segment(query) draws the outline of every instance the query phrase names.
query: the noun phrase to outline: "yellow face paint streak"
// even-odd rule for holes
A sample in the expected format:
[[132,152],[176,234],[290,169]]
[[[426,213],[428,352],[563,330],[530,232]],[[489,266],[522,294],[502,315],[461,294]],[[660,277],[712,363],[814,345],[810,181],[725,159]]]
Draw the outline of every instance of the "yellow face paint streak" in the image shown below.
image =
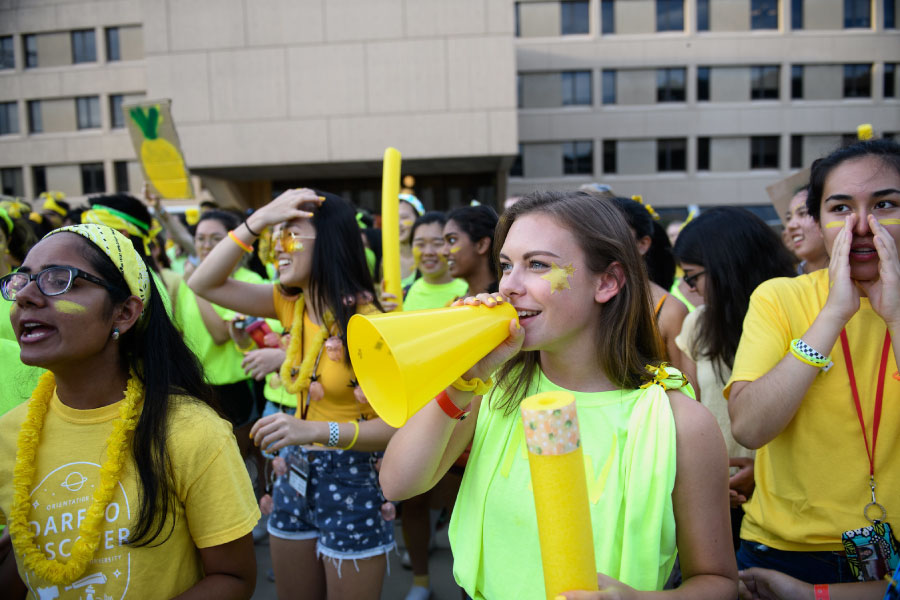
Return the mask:
[[845,222],[843,221],[831,221],[833,222],[826,223],[825,228],[839,228],[843,227]]
[[59,312],[66,314],[80,314],[86,312],[86,307],[71,301],[63,300],[59,300],[55,302],[55,309]]
[[891,225],[900,225],[900,218],[884,218],[882,219],[878,219],[879,223],[884,226]]
[[568,278],[575,273],[575,269],[571,264],[561,267],[552,261],[550,272],[540,278],[550,281],[551,287],[551,295],[556,292],[566,289],[571,289]]
[[458,253],[461,249],[461,247],[455,247],[455,246],[450,248],[449,252],[452,254]]
[[401,225],[405,227],[410,227],[414,224],[414,220],[409,219],[405,219],[400,221]]

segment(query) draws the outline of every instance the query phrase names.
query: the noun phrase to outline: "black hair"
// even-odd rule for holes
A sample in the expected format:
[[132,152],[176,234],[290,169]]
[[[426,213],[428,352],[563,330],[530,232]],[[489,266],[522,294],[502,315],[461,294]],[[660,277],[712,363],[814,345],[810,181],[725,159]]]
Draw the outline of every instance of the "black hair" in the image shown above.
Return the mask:
[[[240,216],[234,212],[227,210],[212,209],[202,213],[199,218],[197,223],[194,227],[194,236],[196,233],[196,225],[207,220],[214,220],[218,222],[228,231],[233,230],[240,226],[242,220]],[[246,262],[246,267],[259,275],[264,279],[269,279],[269,276],[264,266],[259,258],[258,249],[259,238],[254,240],[253,245],[255,251],[245,258]]]
[[495,210],[488,205],[477,205],[475,206],[467,206],[455,209],[447,214],[447,222],[454,221],[473,243],[478,243],[481,239],[488,238],[491,242],[487,253],[491,273],[498,274],[497,263],[494,250],[494,236],[499,218]]
[[647,236],[651,241],[650,247],[643,257],[649,279],[664,289],[669,290],[673,285],[676,266],[675,259],[672,252],[672,247],[664,228],[654,220],[645,206],[641,203],[629,198],[619,197],[612,197],[612,201],[623,212],[627,222],[634,231],[637,240]]
[[674,252],[679,262],[701,265],[704,269],[706,280],[706,301],[694,341],[693,354],[711,359],[719,379],[724,380],[723,367],[732,368],[751,294],[760,283],[775,277],[789,277],[795,275],[793,257],[774,230],[758,217],[746,209],[735,207],[720,207],[708,210],[688,223],[681,231],[675,245]]
[[[116,193],[114,194],[105,194],[93,195],[88,198],[91,205],[101,205],[127,214],[146,226],[135,225],[146,235],[148,235],[152,225],[152,218],[145,204],[135,197],[126,193]],[[158,272],[159,268],[152,256],[145,250],[144,240],[137,236],[122,233],[128,237],[145,262],[153,271]]]
[[[173,395],[189,396],[216,408],[211,389],[205,384],[202,368],[196,357],[185,344],[180,333],[170,320],[157,287],[151,276],[148,302],[140,321],[119,339],[119,358],[122,369],[134,370],[144,387],[143,407],[133,436],[132,451],[140,486],[138,511],[129,538],[129,545],[136,547],[162,544],[174,530],[175,493],[173,473],[167,443]],[[131,294],[123,275],[104,252],[79,235],[83,241],[84,255],[100,277],[112,285],[109,295],[112,307],[126,300]],[[167,523],[172,528],[159,540]]]
[[411,229],[410,239],[412,240],[415,236],[416,229],[421,226],[434,223],[438,223],[443,228],[447,221],[447,216],[442,211],[428,211],[416,219]]
[[34,222],[23,218],[14,218],[10,216],[10,220],[13,225],[11,230],[4,219],[0,219],[0,226],[7,240],[6,246],[10,256],[19,263],[23,261],[30,248],[37,243],[38,239]]
[[312,224],[316,231],[307,299],[321,316],[330,309],[339,328],[344,342],[345,359],[349,365],[349,355],[347,350],[346,335],[349,319],[356,313],[357,305],[361,298],[371,298],[377,307],[381,309],[367,264],[359,227],[355,217],[356,212],[353,206],[340,196],[314,189],[319,196],[325,197],[325,201],[313,209]]
[[371,227],[359,230],[366,237],[369,249],[375,254],[375,263],[373,269],[373,280],[378,281],[382,279],[381,273],[382,253],[382,233],[381,229]]
[[813,162],[811,169],[809,191],[806,203],[808,212],[818,223],[820,219],[820,214],[825,182],[832,170],[845,161],[870,156],[879,158],[887,167],[892,168],[895,172],[900,173],[900,144],[891,139],[872,139],[854,143],[836,150],[830,154]]

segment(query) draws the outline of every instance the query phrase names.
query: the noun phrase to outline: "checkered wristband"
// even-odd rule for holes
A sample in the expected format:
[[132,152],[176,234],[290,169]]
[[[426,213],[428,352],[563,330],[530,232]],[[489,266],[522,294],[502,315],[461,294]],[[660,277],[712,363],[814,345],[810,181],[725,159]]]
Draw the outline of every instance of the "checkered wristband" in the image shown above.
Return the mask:
[[329,436],[327,441],[326,446],[331,447],[336,447],[338,444],[340,432],[339,426],[337,422],[328,422]]
[[798,360],[827,372],[834,364],[829,357],[822,354],[810,346],[800,338],[791,341],[790,351]]

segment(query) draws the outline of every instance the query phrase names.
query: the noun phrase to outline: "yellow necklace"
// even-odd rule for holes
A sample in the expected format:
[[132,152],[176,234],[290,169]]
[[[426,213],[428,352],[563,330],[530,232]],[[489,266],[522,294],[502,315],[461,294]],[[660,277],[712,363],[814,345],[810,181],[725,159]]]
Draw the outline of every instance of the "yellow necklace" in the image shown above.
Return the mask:
[[308,389],[310,384],[318,355],[327,338],[334,323],[334,319],[330,311],[326,312],[323,319],[323,324],[313,342],[309,352],[304,356],[296,380],[292,376],[292,368],[302,351],[302,341],[303,313],[305,305],[304,295],[295,302],[293,320],[290,331],[290,342],[285,359],[280,369],[279,376],[286,390],[292,394],[298,394]]
[[93,494],[93,500],[73,545],[70,559],[64,563],[48,559],[35,542],[35,535],[28,525],[28,514],[32,507],[29,498],[35,475],[36,452],[47,411],[55,388],[55,379],[51,371],[42,375],[29,403],[28,412],[18,434],[16,460],[13,473],[13,485],[14,493],[9,528],[16,554],[24,561],[24,566],[45,580],[57,585],[69,585],[83,574],[98,549],[101,533],[100,528],[108,505],[112,499],[128,458],[130,438],[137,424],[139,413],[138,406],[143,397],[143,388],[137,376],[131,372],[124,399],[119,409],[119,416],[107,441],[107,459],[100,471],[100,482]]

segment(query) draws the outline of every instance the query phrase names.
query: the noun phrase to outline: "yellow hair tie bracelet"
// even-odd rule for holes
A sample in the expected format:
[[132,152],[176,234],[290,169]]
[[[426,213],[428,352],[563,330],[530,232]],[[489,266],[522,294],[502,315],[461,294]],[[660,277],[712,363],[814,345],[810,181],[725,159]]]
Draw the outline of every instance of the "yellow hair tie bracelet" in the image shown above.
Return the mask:
[[352,421],[348,422],[355,426],[355,431],[352,439],[347,446],[339,449],[343,450],[348,450],[352,448],[355,444],[358,438],[360,429],[358,421]]
[[253,248],[241,240],[235,235],[233,231],[228,231],[228,237],[236,244],[246,253],[253,253]]
[[472,392],[476,395],[483,395],[493,386],[493,381],[489,378],[486,382],[476,377],[469,380],[466,380],[460,377],[450,385],[454,388],[461,391]]

